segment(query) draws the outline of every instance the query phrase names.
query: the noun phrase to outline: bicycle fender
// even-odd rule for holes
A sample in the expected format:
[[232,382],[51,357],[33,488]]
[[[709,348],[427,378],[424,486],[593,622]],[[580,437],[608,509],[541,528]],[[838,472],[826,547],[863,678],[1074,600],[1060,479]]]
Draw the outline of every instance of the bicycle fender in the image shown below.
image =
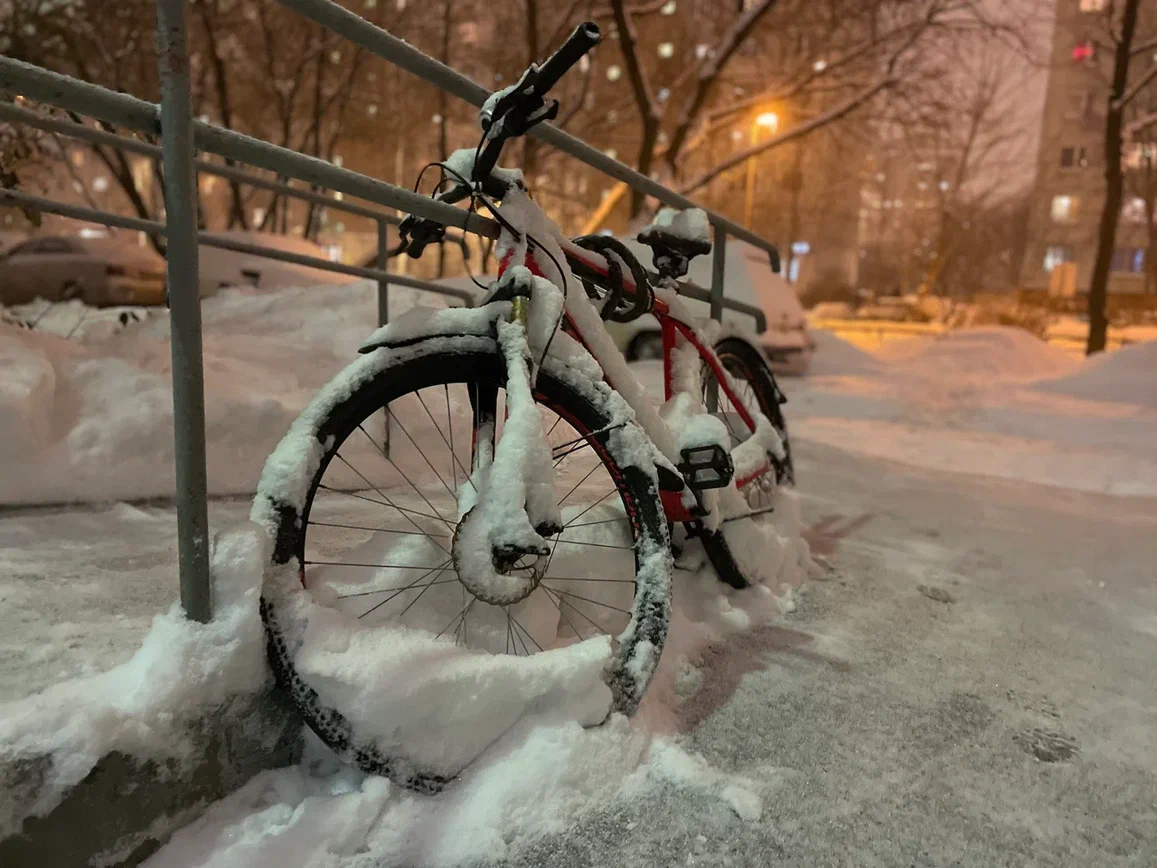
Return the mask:
[[365,355],[380,348],[395,348],[409,346],[429,339],[462,336],[477,336],[496,337],[496,319],[510,313],[510,302],[491,302],[479,308],[441,308],[415,307],[378,329],[365,339],[359,347],[358,352]]

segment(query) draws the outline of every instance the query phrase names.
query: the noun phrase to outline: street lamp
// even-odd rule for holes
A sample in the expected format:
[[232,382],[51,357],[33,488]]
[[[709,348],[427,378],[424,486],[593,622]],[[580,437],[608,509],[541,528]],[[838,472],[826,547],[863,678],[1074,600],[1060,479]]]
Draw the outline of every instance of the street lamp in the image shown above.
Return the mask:
[[[773,135],[779,127],[779,115],[773,111],[765,111],[754,117],[750,132],[750,146],[754,147],[757,143],[760,129],[768,129]],[[744,225],[750,228],[752,224],[756,157],[752,155],[747,162],[746,192],[744,214]]]

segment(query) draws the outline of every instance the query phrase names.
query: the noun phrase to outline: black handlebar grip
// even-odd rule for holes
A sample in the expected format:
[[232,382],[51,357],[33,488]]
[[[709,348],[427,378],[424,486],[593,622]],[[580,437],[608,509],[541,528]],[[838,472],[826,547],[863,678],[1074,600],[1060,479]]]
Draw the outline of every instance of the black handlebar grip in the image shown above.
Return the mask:
[[600,42],[601,38],[599,27],[593,21],[578,25],[568,38],[543,64],[539,69],[536,83],[538,95],[543,96],[556,84],[567,71]]

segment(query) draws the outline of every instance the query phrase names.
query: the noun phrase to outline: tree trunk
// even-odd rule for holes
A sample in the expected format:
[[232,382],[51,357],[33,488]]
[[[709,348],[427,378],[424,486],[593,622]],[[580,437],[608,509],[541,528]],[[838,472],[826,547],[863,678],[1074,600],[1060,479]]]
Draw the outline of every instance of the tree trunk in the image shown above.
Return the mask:
[[1086,355],[1102,351],[1106,348],[1108,320],[1106,311],[1108,283],[1123,193],[1123,175],[1121,166],[1123,113],[1122,99],[1126,90],[1131,51],[1140,0],[1125,0],[1119,41],[1116,47],[1112,85],[1108,100],[1104,142],[1105,176],[1106,184],[1105,199],[1098,230],[1098,245],[1089,291],[1088,308],[1089,328]]

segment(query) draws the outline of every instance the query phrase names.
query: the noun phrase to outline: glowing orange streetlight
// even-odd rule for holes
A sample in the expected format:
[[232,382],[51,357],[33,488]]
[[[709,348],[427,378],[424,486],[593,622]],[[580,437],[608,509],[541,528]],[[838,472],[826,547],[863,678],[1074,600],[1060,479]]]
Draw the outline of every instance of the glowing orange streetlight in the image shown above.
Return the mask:
[[[750,146],[754,147],[757,142],[760,129],[768,129],[772,135],[777,131],[779,124],[779,115],[774,111],[764,111],[754,117],[750,133]],[[756,159],[754,155],[748,158],[747,167],[744,225],[751,229],[753,215],[753,207]]]

